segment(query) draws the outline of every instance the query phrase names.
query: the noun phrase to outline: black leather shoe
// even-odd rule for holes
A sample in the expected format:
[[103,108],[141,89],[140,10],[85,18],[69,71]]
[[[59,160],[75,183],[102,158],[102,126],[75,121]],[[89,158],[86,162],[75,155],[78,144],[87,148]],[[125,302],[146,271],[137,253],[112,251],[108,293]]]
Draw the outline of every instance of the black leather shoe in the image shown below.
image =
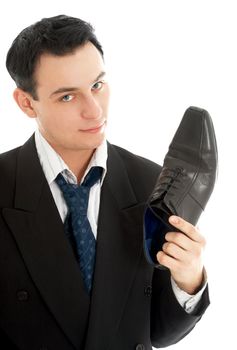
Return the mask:
[[195,107],[190,107],[186,111],[171,143],[168,152],[165,157],[163,167],[146,207],[144,217],[144,249],[147,260],[156,267],[163,268],[156,259],[156,255],[165,242],[165,234],[170,231],[178,231],[168,221],[169,216],[173,215],[177,215],[183,218],[195,226],[204,209],[213,190],[216,178],[218,158],[216,141],[214,129],[210,115],[206,110]]

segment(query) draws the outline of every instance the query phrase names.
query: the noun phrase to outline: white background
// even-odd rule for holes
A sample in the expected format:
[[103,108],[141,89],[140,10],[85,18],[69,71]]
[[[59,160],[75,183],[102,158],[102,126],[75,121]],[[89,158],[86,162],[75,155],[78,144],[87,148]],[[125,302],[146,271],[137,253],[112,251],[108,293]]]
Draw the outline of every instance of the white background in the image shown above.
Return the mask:
[[235,219],[237,194],[236,187],[236,120],[237,50],[237,12],[234,1],[183,0],[109,1],[63,1],[47,2],[24,0],[17,2],[8,0],[1,9],[0,36],[0,153],[23,143],[33,132],[35,124],[20,111],[13,100],[12,93],[14,86],[5,68],[5,57],[10,44],[20,30],[42,18],[59,14],[65,14],[79,17],[92,23],[105,51],[105,60],[109,74],[112,93],[108,131],[109,141],[162,164],[168,146],[186,108],[193,105],[205,108],[209,111],[214,121],[219,149],[219,176],[215,190],[199,223],[199,227],[207,239],[206,260],[212,303],[202,320],[186,338],[169,349],[235,349],[236,315],[237,308],[236,283],[237,235]]

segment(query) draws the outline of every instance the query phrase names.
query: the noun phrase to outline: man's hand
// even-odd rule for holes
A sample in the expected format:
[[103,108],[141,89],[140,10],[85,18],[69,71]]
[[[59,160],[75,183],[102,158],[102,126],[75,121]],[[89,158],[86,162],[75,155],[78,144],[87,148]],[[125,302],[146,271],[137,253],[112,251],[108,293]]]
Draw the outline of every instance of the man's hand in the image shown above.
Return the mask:
[[171,216],[168,221],[175,227],[182,232],[168,232],[165,237],[167,241],[163,246],[163,251],[158,251],[157,258],[159,263],[170,269],[172,278],[180,288],[189,294],[195,294],[201,287],[203,279],[204,268],[203,263],[203,253],[206,242],[204,238],[200,233],[196,227],[179,217],[175,216]]

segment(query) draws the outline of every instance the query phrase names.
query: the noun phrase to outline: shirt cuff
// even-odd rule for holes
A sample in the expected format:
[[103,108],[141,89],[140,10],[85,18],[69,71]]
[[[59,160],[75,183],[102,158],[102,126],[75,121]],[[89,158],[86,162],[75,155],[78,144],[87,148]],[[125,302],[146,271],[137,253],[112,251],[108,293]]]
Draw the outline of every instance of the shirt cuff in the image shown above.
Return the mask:
[[202,295],[207,285],[207,278],[205,268],[204,270],[203,287],[199,290],[197,294],[193,295],[191,295],[180,289],[171,276],[171,282],[172,288],[176,298],[179,303],[184,309],[186,312],[190,314],[194,312],[198,304],[202,297]]

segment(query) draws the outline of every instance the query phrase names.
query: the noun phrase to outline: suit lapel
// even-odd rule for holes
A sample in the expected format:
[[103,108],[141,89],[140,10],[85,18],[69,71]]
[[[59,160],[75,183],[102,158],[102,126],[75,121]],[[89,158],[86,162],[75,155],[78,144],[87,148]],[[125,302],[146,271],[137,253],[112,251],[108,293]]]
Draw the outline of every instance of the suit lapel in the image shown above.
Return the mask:
[[109,145],[108,167],[108,171],[102,188],[98,229],[97,246],[96,265],[91,303],[90,318],[87,337],[86,350],[104,349],[108,349],[118,327],[129,293],[132,282],[137,269],[142,250],[142,236],[138,240],[138,228],[141,229],[144,205],[137,205],[137,201],[129,180],[124,164],[113,146]]
[[108,169],[102,189],[101,196],[97,238],[97,244],[96,263],[91,301],[85,292],[79,268],[68,242],[64,234],[64,229],[50,190],[39,162],[33,137],[19,150],[16,181],[14,208],[4,208],[3,215],[14,237],[29,273],[39,292],[61,328],[74,346],[78,349],[84,348],[84,337],[88,328],[85,350],[107,349],[112,341],[119,324],[139,262],[142,252],[142,236],[138,238],[137,231],[141,229],[144,204],[138,204],[132,188],[123,162],[114,147],[109,144],[108,151]]
[[14,209],[4,208],[3,213],[4,217],[16,241],[29,273],[31,277],[48,307],[71,342],[77,349],[83,347],[83,341],[87,326],[87,322],[89,306],[89,298],[85,292],[79,268],[68,242],[64,234],[63,225],[38,159],[33,136],[21,149],[19,153],[17,171],[15,205]]

